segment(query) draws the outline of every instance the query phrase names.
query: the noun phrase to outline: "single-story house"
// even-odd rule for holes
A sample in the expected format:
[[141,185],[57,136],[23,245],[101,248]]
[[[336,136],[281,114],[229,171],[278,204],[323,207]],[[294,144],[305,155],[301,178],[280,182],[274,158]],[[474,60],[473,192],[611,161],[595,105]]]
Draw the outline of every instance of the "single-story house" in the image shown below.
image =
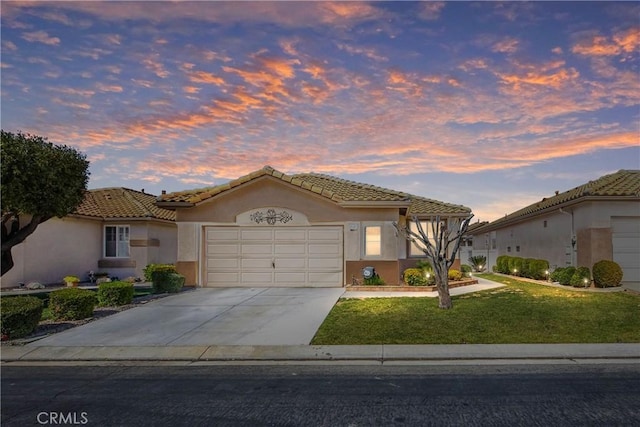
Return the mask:
[[473,254],[488,256],[490,268],[495,265],[496,256],[505,255],[549,260],[551,268],[570,266],[582,266],[590,268],[599,260],[613,260],[620,265],[624,273],[623,284],[640,286],[640,170],[621,170],[615,173],[606,175],[567,191],[554,194],[486,225],[473,230]]
[[399,284],[404,268],[413,267],[424,255],[398,233],[393,223],[406,224],[411,217],[426,218],[439,214],[443,219],[469,216],[470,209],[460,205],[445,203],[396,191],[315,173],[288,175],[267,166],[220,186],[161,195],[157,206],[175,210],[178,233],[177,270],[185,276],[187,284],[205,287],[228,286],[265,286],[340,287],[362,279],[362,269],[371,265],[387,284]]
[[175,263],[177,251],[177,228],[175,222],[175,211],[156,206],[157,196],[125,188],[119,187],[87,190],[84,200],[74,213],[61,218],[53,218],[43,223],[22,243],[12,248],[14,267],[2,276],[2,287],[16,287],[21,283],[27,284],[35,281],[45,284],[60,283],[66,275],[77,275],[81,280],[88,280],[90,271],[107,273],[122,279],[129,277],[143,277],[143,270],[149,263]]

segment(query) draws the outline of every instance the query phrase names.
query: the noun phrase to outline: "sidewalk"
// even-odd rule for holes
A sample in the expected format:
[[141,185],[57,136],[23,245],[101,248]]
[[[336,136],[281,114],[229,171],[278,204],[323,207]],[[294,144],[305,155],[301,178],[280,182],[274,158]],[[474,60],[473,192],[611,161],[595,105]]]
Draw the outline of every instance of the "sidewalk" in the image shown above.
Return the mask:
[[179,364],[190,364],[212,362],[282,362],[297,363],[320,362],[341,362],[357,364],[421,363],[432,364],[575,363],[629,363],[640,364],[640,344],[503,344],[499,345],[477,344],[457,344],[453,345],[404,345],[290,346],[162,346],[66,347],[44,346],[37,347],[17,346],[3,346],[1,357],[2,363],[22,363],[91,362],[95,363],[112,362],[175,362]]

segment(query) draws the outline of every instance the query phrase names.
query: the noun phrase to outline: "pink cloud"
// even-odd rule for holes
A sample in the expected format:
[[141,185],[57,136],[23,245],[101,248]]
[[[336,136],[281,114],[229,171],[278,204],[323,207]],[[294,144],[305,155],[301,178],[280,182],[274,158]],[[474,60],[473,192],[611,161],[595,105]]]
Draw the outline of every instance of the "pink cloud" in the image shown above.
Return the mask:
[[37,42],[42,43],[47,45],[56,46],[60,44],[60,39],[57,37],[51,37],[47,32],[43,31],[37,31],[35,32],[27,32],[22,34],[23,39],[29,42]]

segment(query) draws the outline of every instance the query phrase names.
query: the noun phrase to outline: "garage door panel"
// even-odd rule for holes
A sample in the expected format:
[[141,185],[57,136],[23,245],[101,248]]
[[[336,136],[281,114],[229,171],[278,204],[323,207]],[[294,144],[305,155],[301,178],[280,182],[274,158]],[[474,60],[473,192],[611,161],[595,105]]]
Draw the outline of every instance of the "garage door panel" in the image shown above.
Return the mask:
[[208,228],[206,234],[206,240],[215,240],[219,241],[221,240],[234,241],[238,241],[239,237],[239,230],[233,229],[224,229]]
[[640,282],[640,248],[640,217],[613,217],[611,222],[612,228],[613,260],[620,265],[623,271],[623,283],[627,283],[631,282],[638,283]]
[[266,270],[268,271],[274,267],[272,267],[273,259],[270,257],[266,258],[251,258],[249,259],[245,258],[241,259],[240,266],[243,270],[258,269]]
[[340,256],[342,247],[336,244],[309,244],[309,255],[321,255]]
[[241,238],[243,241],[260,240],[264,240],[271,241],[273,238],[273,230],[249,229],[245,229],[240,231]]
[[290,258],[276,257],[274,263],[277,269],[306,269],[307,259],[303,257],[294,258],[288,257]]
[[238,272],[208,272],[207,277],[207,283],[226,283],[232,285],[237,285],[240,281],[240,276]]
[[271,255],[273,250],[271,242],[267,244],[243,244],[241,248],[241,253],[250,255],[254,254],[261,255]]
[[240,267],[240,258],[209,258],[207,261],[207,269],[236,269]]
[[206,286],[309,286],[338,287],[343,285],[343,234],[342,227],[331,226],[289,227],[276,227],[272,228],[248,226],[229,230],[224,227],[207,227],[207,241],[205,246]]
[[299,254],[304,255],[306,252],[306,244],[276,244],[274,252],[276,254]]
[[318,285],[324,285],[329,286],[334,283],[342,281],[342,272],[309,272],[309,282]]
[[218,256],[227,257],[231,254],[240,254],[240,244],[208,244],[207,247],[207,253],[211,256],[217,257]]
[[298,229],[299,230],[276,230],[275,235],[275,239],[278,241],[306,241],[307,237],[307,234],[306,230],[302,230]]
[[309,258],[308,263],[309,269],[331,269],[335,270],[342,269],[343,262],[341,259],[333,258]]

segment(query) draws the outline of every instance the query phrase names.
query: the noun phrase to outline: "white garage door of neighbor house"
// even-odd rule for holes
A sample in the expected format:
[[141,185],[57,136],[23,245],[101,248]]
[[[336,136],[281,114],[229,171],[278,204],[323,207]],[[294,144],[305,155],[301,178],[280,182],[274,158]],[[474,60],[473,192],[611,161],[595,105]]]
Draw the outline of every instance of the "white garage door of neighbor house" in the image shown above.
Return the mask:
[[624,273],[623,282],[640,282],[640,217],[616,217],[612,219],[612,234],[613,260],[620,265]]
[[343,283],[343,227],[314,226],[310,227],[205,227],[206,243],[206,256],[205,287],[229,287],[234,286],[257,287],[341,287]]

